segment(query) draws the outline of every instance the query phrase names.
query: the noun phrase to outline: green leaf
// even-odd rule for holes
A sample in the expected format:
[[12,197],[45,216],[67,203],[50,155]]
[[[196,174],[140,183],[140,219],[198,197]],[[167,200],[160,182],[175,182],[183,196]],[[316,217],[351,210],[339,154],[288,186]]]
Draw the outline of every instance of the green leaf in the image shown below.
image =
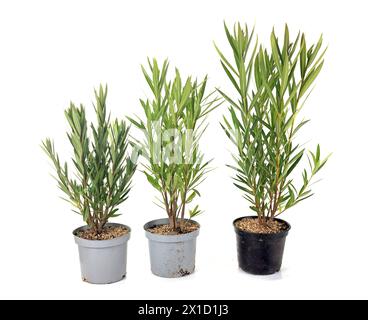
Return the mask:
[[192,192],[190,196],[188,197],[186,202],[188,203],[192,202],[197,194],[195,193],[197,192]]
[[307,76],[305,81],[302,86],[300,91],[299,96],[302,97],[312,84],[319,74],[323,66],[324,62],[322,61],[316,68],[310,71],[310,72]]

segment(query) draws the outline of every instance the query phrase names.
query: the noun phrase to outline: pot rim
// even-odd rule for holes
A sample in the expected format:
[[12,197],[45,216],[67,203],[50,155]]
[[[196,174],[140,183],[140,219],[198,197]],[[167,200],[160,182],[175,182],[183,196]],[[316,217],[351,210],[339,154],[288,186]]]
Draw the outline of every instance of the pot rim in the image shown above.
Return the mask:
[[169,220],[168,218],[160,218],[162,219],[157,219],[150,221],[145,224],[143,228],[144,228],[146,235],[146,237],[150,240],[156,241],[159,242],[183,242],[192,240],[198,236],[201,227],[199,223],[197,221],[190,219],[184,219],[185,221],[189,221],[193,222],[198,225],[198,229],[193,231],[189,233],[174,235],[163,235],[151,233],[148,229],[153,226],[156,225],[161,225],[166,224],[170,221]]
[[120,226],[125,228],[128,229],[128,233],[125,234],[119,237],[113,239],[103,240],[90,240],[79,237],[75,234],[80,230],[82,230],[88,228],[88,226],[86,225],[77,228],[72,232],[75,240],[75,243],[79,245],[79,246],[93,248],[104,248],[118,246],[123,244],[129,240],[130,238],[131,232],[131,228],[128,226],[123,224],[115,223],[107,223],[106,226]]
[[237,218],[233,221],[233,225],[236,233],[240,235],[255,236],[260,236],[270,238],[274,238],[283,237],[287,235],[291,228],[291,225],[286,221],[282,219],[276,218],[273,219],[277,221],[281,222],[287,226],[287,228],[277,233],[265,234],[267,233],[256,233],[243,230],[239,229],[236,225],[236,222],[245,218],[252,219],[256,219],[259,217],[255,216],[245,216]]

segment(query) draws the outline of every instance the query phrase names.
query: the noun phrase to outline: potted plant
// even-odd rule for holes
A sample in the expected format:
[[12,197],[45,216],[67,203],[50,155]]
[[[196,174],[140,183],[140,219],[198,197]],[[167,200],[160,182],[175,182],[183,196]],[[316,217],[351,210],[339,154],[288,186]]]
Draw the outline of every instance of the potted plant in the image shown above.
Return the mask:
[[66,196],[66,200],[75,208],[75,212],[81,215],[87,225],[74,230],[73,234],[79,249],[82,279],[90,283],[103,284],[116,282],[123,279],[126,274],[127,242],[130,237],[130,227],[115,223],[108,223],[109,219],[118,216],[118,206],[126,200],[131,187],[131,179],[137,167],[127,152],[129,129],[124,121],[111,121],[106,109],[107,88],[100,86],[99,91],[95,91],[96,104],[94,106],[97,117],[97,125],[91,124],[91,134],[89,135],[84,105],[77,107],[72,103],[64,113],[71,128],[68,137],[74,152],[72,160],[74,167],[74,178],[67,163],[62,163],[51,140],[47,139],[43,142],[42,147],[51,160],[56,170],[56,179],[59,187]]
[[[250,208],[257,215],[238,218],[233,222],[237,236],[239,267],[250,273],[263,275],[272,274],[280,270],[285,242],[290,226],[287,222],[277,218],[282,213],[313,195],[310,188],[312,179],[326,163],[328,158],[321,158],[320,148],[318,144],[315,152],[307,152],[303,146],[295,141],[296,135],[309,120],[298,120],[299,113],[309,95],[311,86],[321,70],[324,62],[323,57],[325,52],[322,48],[322,36],[316,44],[307,47],[305,35],[298,35],[293,42],[289,39],[289,27],[285,26],[282,44],[273,30],[271,37],[271,47],[270,51],[258,45],[258,40],[253,45],[254,30],[250,32],[246,25],[244,29],[238,23],[231,34],[225,23],[225,32],[232,51],[235,63],[230,63],[223,53],[216,47],[221,59],[221,64],[236,92],[237,98],[218,90],[229,104],[229,118],[224,117],[222,126],[226,134],[238,149],[234,157],[236,166],[231,166],[235,171],[235,186],[239,188],[250,203]],[[294,174],[305,154],[309,157],[309,168],[301,171],[301,186],[297,187]]]
[[198,83],[189,77],[183,82],[178,69],[172,82],[167,80],[167,75],[169,66],[167,59],[160,68],[157,61],[148,59],[149,71],[142,66],[144,76],[152,93],[152,99],[140,100],[145,114],[145,120],[128,118],[138,129],[144,133],[144,137],[141,141],[135,140],[135,146],[139,148],[142,155],[146,160],[144,173],[148,181],[160,194],[157,204],[167,212],[167,218],[150,221],[144,227],[148,239],[152,273],[158,276],[171,278],[184,276],[194,272],[195,264],[196,239],[199,233],[200,225],[192,219],[201,213],[198,205],[188,208],[199,194],[198,188],[209,169],[209,161],[204,161],[204,157],[199,148],[199,140],[205,129],[204,122],[207,116],[216,106],[217,99],[210,99],[211,94],[205,97],[207,78]]

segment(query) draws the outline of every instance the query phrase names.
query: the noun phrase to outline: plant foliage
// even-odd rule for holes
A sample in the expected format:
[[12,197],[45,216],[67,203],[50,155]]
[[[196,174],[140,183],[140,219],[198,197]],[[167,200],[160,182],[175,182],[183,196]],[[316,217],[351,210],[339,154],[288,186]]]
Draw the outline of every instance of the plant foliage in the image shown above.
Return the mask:
[[[199,149],[199,141],[205,129],[204,123],[207,115],[215,108],[219,99],[211,98],[213,93],[207,96],[205,94],[207,82],[207,77],[199,83],[190,77],[183,79],[176,68],[174,80],[168,81],[168,74],[169,64],[166,59],[160,68],[156,59],[148,60],[148,70],[142,66],[142,71],[153,97],[140,101],[145,115],[145,120],[128,118],[132,123],[143,132],[145,138],[141,141],[135,140],[135,146],[140,148],[142,154],[146,161],[144,173],[148,181],[160,194],[157,204],[166,211],[170,222],[170,226],[173,230],[183,228],[184,218],[189,205],[200,195],[198,187],[209,170],[209,161],[205,161],[203,155]],[[189,211],[189,217],[193,218],[202,212],[196,204]]]
[[[323,67],[325,49],[322,49],[322,35],[317,43],[311,46],[307,46],[305,35],[299,33],[295,40],[290,39],[289,31],[286,24],[282,41],[278,38],[273,29],[270,40],[270,51],[258,44],[258,40],[254,40],[254,31],[236,24],[232,33],[225,24],[225,32],[234,57],[228,58],[215,46],[221,60],[221,64],[237,95],[236,99],[219,90],[225,100],[230,104],[228,117],[224,117],[222,126],[226,134],[237,147],[237,153],[234,157],[237,166],[231,166],[235,171],[235,186],[244,192],[244,196],[251,204],[251,209],[256,212],[261,223],[273,218],[300,202],[313,195],[310,187],[312,178],[326,163],[328,158],[321,158],[320,146],[318,145],[315,152],[307,152],[301,145],[294,142],[295,136],[309,120],[298,120],[298,115],[311,91],[311,87]],[[296,188],[292,175],[306,153],[308,157],[310,168],[302,170],[302,185]]]
[[56,171],[56,178],[59,187],[66,196],[65,200],[69,202],[76,208],[75,212],[81,214],[86,223],[97,232],[101,232],[110,218],[118,216],[118,206],[127,199],[131,186],[131,180],[137,166],[128,154],[128,140],[129,128],[124,121],[111,121],[106,109],[107,88],[100,86],[99,91],[95,91],[96,103],[94,107],[97,117],[97,127],[92,123],[90,127],[91,131],[91,138],[89,134],[84,105],[77,107],[71,102],[69,108],[64,112],[70,127],[68,137],[74,152],[72,160],[75,170],[75,178],[70,175],[68,162],[62,163],[54,148],[54,144],[50,139],[46,139],[41,146],[52,161]]

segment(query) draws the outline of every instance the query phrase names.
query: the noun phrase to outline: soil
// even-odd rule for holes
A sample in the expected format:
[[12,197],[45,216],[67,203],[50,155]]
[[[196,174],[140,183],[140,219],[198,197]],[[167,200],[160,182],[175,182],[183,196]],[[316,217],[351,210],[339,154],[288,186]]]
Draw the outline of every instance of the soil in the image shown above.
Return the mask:
[[235,226],[241,230],[247,232],[261,234],[274,234],[279,233],[287,229],[287,225],[286,224],[276,220],[269,220],[264,224],[259,223],[259,219],[249,218],[243,218],[235,223]]
[[120,237],[128,233],[130,231],[126,228],[121,226],[106,226],[101,233],[97,233],[95,230],[91,229],[81,230],[76,233],[76,237],[77,236],[83,239],[90,240],[109,240]]
[[190,272],[182,269],[181,270],[180,268],[179,273],[181,277],[187,276],[191,274]]
[[199,229],[199,225],[197,223],[193,222],[186,222],[185,221],[183,230],[177,229],[179,230],[174,230],[169,226],[171,225],[167,224],[156,226],[153,227],[148,229],[148,231],[154,234],[167,235],[177,235],[190,233]]

